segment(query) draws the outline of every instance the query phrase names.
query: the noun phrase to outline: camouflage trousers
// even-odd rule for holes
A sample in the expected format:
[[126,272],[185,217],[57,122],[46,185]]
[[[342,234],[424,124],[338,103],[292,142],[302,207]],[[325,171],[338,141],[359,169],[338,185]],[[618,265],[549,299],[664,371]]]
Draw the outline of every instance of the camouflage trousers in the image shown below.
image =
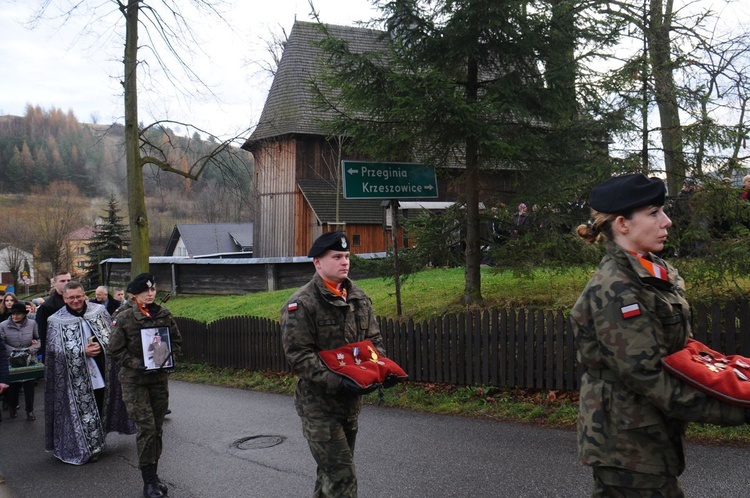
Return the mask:
[[646,474],[608,467],[594,467],[593,471],[595,484],[592,496],[594,498],[685,498],[676,476],[662,476]]
[[358,426],[357,419],[313,418],[302,417],[303,434],[307,440],[313,456],[317,464],[317,476],[313,498],[357,498],[357,482],[353,457]]
[[169,396],[168,385],[166,381],[150,384],[139,384],[122,382],[122,396],[129,415],[137,429],[136,441],[140,468],[157,462],[162,452],[162,427],[168,408]]

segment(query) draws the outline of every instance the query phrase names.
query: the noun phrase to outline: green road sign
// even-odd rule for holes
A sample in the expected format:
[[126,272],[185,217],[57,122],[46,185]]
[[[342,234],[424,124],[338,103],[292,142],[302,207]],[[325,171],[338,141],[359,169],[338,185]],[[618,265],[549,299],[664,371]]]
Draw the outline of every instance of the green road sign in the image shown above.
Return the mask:
[[435,167],[414,163],[398,163],[351,161],[342,161],[342,166],[344,182],[344,198],[349,199],[359,198],[368,199],[438,198],[438,192],[435,171]]

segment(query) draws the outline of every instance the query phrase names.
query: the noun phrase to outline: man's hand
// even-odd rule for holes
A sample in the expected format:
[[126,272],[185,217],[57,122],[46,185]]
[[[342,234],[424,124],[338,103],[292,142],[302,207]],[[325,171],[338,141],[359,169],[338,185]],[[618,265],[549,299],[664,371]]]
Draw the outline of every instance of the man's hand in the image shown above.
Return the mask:
[[95,342],[86,345],[84,349],[85,355],[88,357],[93,357],[99,355],[101,352],[101,347],[99,343]]
[[6,390],[9,386],[8,384],[0,383],[0,393],[1,393]]
[[344,392],[349,394],[360,395],[364,395],[372,392],[377,389],[378,385],[374,384],[366,388],[362,387],[351,379],[344,377],[340,385],[340,390]]

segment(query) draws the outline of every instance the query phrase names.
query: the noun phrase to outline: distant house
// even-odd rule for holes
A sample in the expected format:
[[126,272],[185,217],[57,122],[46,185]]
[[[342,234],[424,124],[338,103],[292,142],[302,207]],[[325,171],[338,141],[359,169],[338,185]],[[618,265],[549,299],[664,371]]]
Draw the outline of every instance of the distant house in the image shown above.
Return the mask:
[[85,226],[75,230],[68,235],[68,246],[71,257],[72,270],[71,273],[75,278],[82,278],[85,274],[85,270],[91,241],[94,235],[94,228],[89,226]]
[[[14,284],[14,279],[19,286],[22,284],[21,277],[28,277],[28,283],[34,283],[36,278],[36,274],[33,254],[23,250],[10,244],[0,243],[0,288],[5,289],[5,286]],[[29,275],[23,275],[22,273],[27,265],[29,269]],[[17,269],[19,275],[15,275],[15,280],[13,273],[14,269]]]
[[199,258],[211,257],[216,258],[240,258],[253,257],[253,237],[254,223],[202,223],[186,224],[176,224],[168,241],[164,256],[178,257]]

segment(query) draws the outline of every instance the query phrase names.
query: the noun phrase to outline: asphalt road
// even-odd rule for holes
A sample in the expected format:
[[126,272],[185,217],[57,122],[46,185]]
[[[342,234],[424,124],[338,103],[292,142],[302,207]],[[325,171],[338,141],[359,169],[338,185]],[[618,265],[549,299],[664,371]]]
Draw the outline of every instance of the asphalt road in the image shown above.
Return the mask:
[[[367,404],[361,416],[356,458],[361,498],[484,497],[584,497],[590,494],[591,479],[589,470],[577,464],[575,453],[575,433],[462,417],[429,415]],[[312,496],[315,468],[290,397],[256,392],[171,382],[171,414],[167,420],[159,474],[170,486],[170,498],[298,497]],[[61,497],[140,498],[142,485],[138,469],[134,436],[108,435],[107,449],[98,462],[76,467],[62,463],[43,450],[43,410],[37,409],[37,422],[9,418],[5,411],[0,429],[0,472],[8,482],[0,491],[17,498]],[[688,497],[750,497],[750,483],[747,478],[750,453],[745,449],[698,446],[688,448],[688,468],[681,481]],[[38,386],[38,405],[41,409],[43,384]]]

